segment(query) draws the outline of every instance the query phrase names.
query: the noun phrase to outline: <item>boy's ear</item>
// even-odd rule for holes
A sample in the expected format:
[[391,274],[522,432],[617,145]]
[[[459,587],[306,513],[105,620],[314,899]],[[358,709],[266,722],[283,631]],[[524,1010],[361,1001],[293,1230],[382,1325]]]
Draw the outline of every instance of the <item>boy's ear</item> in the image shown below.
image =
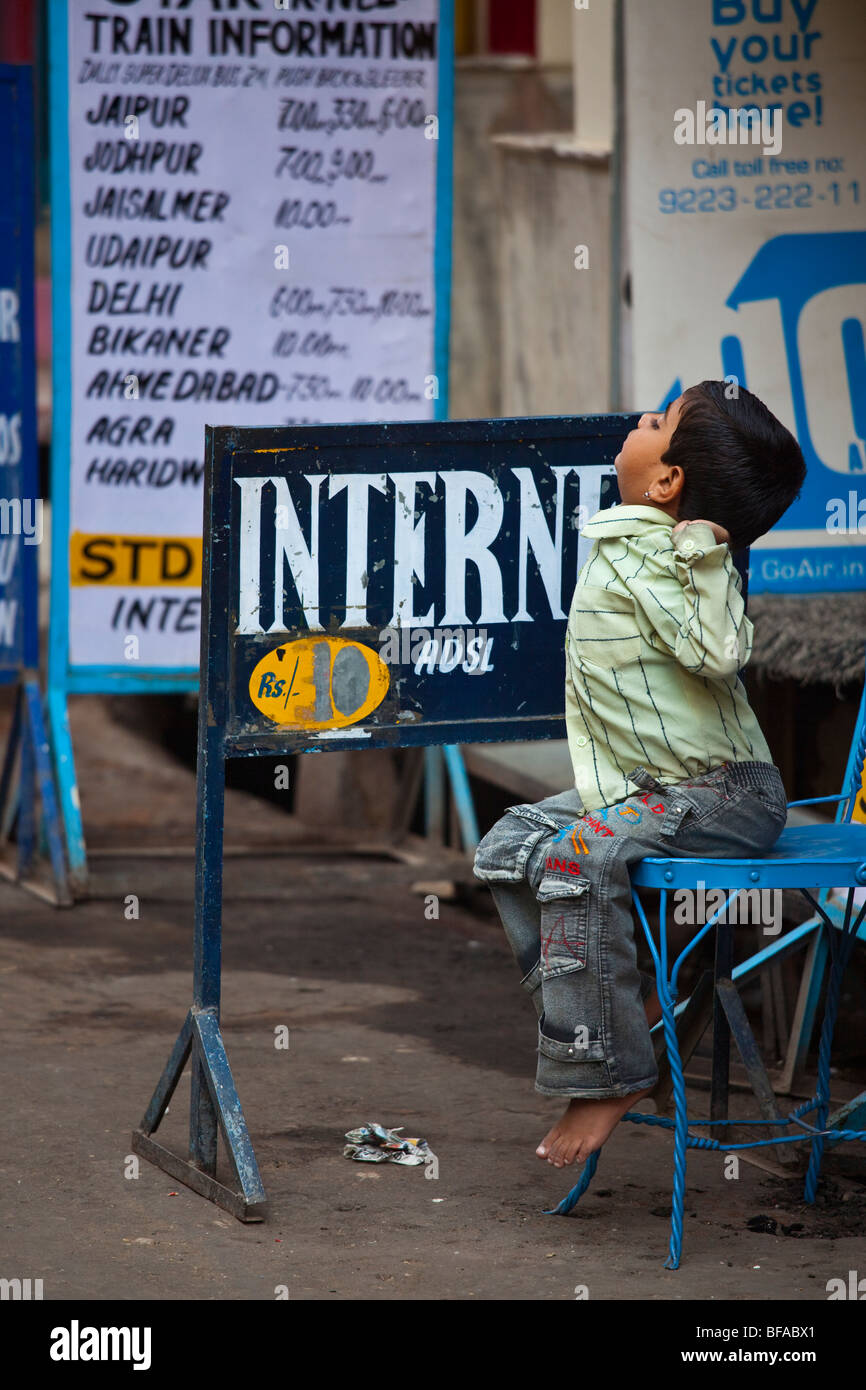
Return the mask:
[[682,468],[678,465],[667,466],[666,472],[659,478],[655,480],[654,489],[660,502],[667,505],[677,501],[683,490],[685,474]]

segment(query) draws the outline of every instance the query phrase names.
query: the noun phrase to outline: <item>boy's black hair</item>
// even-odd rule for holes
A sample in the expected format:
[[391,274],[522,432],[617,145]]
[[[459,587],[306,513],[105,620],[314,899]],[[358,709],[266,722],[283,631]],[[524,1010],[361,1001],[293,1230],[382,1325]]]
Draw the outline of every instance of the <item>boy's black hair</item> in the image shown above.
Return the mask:
[[796,439],[752,392],[730,382],[706,380],[685,390],[679,420],[662,462],[682,467],[684,478],[677,519],[707,519],[724,527],[731,534],[731,551],[741,550],[769,531],[798,496],[806,475],[805,461]]

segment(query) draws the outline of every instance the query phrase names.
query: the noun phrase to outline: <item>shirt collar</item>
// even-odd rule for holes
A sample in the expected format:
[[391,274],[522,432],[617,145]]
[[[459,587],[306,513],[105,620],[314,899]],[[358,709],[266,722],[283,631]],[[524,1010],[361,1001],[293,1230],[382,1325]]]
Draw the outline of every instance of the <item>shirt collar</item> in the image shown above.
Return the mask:
[[594,539],[609,537],[619,537],[640,534],[652,527],[662,526],[670,529],[675,525],[674,520],[666,512],[651,506],[618,504],[597,512],[582,528],[581,535]]

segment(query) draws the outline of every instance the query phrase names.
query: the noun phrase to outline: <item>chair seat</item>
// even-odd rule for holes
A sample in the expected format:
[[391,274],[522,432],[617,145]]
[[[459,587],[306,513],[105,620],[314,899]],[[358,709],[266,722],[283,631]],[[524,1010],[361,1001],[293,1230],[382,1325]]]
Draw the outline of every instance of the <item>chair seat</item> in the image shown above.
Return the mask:
[[632,867],[631,878],[634,886],[660,889],[693,888],[700,882],[710,888],[803,888],[852,887],[866,884],[866,823],[792,826],[783,832],[771,850],[755,859],[647,857]]

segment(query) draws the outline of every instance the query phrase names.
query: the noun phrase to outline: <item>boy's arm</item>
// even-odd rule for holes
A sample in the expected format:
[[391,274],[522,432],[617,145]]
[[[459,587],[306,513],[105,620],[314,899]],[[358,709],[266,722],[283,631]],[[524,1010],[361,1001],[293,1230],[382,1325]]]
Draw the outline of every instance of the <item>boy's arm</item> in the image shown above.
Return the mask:
[[709,522],[697,521],[676,527],[671,534],[672,549],[665,557],[673,562],[674,575],[669,564],[654,563],[647,556],[631,580],[624,564],[618,572],[660,641],[683,666],[694,673],[714,677],[732,675],[748,661],[752,649],[753,626],[745,613],[740,580],[727,543],[718,541]]

